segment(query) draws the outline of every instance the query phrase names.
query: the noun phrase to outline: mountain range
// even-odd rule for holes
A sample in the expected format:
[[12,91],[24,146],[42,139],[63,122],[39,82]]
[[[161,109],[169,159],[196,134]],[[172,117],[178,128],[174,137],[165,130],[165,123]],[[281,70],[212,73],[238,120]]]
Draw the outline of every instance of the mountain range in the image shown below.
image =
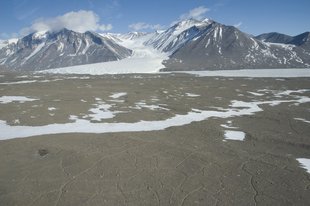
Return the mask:
[[100,34],[93,32],[80,33],[65,29],[58,31],[35,32],[17,40],[5,41],[0,42],[0,66],[4,67],[11,70],[28,71],[33,71],[72,66],[79,65],[84,65],[102,62],[120,61],[131,57],[137,52],[133,49],[126,46],[126,41],[136,42],[142,42],[144,47],[166,54],[167,58],[163,59],[162,64],[163,70],[206,70],[229,69],[289,68],[306,68],[310,66],[310,33],[306,32],[296,36],[291,36],[274,32],[259,35],[254,37],[241,31],[237,28],[233,26],[228,26],[209,19],[202,20],[188,19],[177,23],[166,30],[147,33],[132,32],[125,34],[116,34],[110,33],[104,34]]
[[30,34],[20,39],[15,43],[11,43],[4,47],[0,51],[0,63],[10,69],[30,71],[33,70],[41,70],[62,67],[93,63],[111,61],[116,61],[131,56],[132,52],[131,50],[121,46],[110,39],[93,32],[78,33],[67,29],[63,29],[57,32],[38,32]]

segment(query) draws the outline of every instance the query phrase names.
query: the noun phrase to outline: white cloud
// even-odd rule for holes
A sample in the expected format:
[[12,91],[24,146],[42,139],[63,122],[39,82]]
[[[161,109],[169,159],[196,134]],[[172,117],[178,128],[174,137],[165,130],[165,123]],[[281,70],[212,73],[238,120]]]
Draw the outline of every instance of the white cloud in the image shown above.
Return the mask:
[[241,27],[242,23],[243,22],[239,22],[236,24],[234,24],[234,27],[239,28]]
[[181,15],[179,17],[176,21],[174,21],[169,25],[172,26],[179,22],[184,20],[191,19],[202,20],[206,18],[206,13],[211,10],[210,9],[203,6],[199,6],[201,7],[197,7],[189,11],[188,12]]
[[99,30],[103,31],[107,31],[112,30],[113,27],[112,24],[109,24],[105,25],[103,24],[99,26]]
[[179,18],[181,20],[189,19],[191,18],[199,20],[201,20],[205,18],[205,14],[209,11],[210,11],[210,9],[203,6],[202,6],[195,8],[186,13],[181,15]]
[[92,31],[100,30],[103,31],[107,31],[112,29],[112,25],[111,24],[103,25],[105,24],[100,24],[100,19],[98,15],[92,11],[89,11],[82,10],[75,12],[76,11],[69,12],[61,16],[58,16],[53,18],[49,18],[47,19],[43,18],[35,20],[33,24],[29,27],[22,29],[21,34],[24,35],[31,32],[48,30],[55,31],[65,28],[79,32]]
[[139,23],[135,23],[128,26],[131,30],[137,31],[149,29],[154,30],[158,30],[163,28],[163,26],[159,24],[153,25],[142,22],[137,22]]

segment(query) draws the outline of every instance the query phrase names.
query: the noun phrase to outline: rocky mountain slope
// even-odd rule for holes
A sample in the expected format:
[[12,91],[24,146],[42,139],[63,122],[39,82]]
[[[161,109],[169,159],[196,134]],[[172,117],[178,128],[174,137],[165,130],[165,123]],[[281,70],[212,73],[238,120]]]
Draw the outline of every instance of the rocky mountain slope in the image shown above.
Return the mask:
[[206,70],[229,69],[274,68],[304,68],[310,66],[309,39],[304,33],[302,37],[296,38],[301,40],[293,44],[294,37],[291,41],[291,44],[276,44],[266,43],[250,36],[234,27],[221,24],[211,20],[205,20],[201,21],[193,20],[187,20],[174,25],[163,33],[154,36],[150,41],[146,42],[147,45],[152,45],[153,47],[170,53],[170,58],[164,62],[165,70]]
[[39,32],[30,34],[24,37],[17,42],[9,44],[0,50],[0,64],[4,65],[9,68],[17,70],[41,70],[53,68],[101,62],[114,61],[125,58],[131,55],[132,51],[118,44],[114,41],[108,38],[100,36],[101,35],[91,32],[79,33],[65,29],[60,30],[62,31],[54,32]]
[[[151,33],[135,32],[124,34],[115,34],[111,33],[99,34],[92,32],[79,33],[65,29],[58,32],[41,32],[31,34],[15,42],[2,42],[3,47],[0,51],[0,65],[17,70],[42,70],[79,65],[86,65],[96,63],[116,61],[130,57],[134,57],[139,63],[137,71],[143,71],[143,59],[147,65],[153,58],[158,70],[158,62],[161,58],[163,70],[204,70],[237,69],[282,68],[305,68],[310,67],[310,33],[308,32],[292,37],[287,35],[273,32],[253,37],[232,26],[228,26],[209,19],[200,20],[188,19],[177,23],[166,30]],[[102,66],[104,70],[108,68],[115,69],[120,64],[96,65],[96,68]],[[122,67],[122,71],[127,69]],[[147,72],[152,71],[147,68]]]
[[162,32],[155,33],[154,36],[144,43],[146,44],[144,45],[151,46],[163,52],[167,52],[172,53],[181,47],[185,44],[190,40],[196,36],[199,35],[199,30],[197,27],[210,25],[209,24],[213,22],[207,19],[202,21],[200,21],[193,19],[183,21],[179,22],[168,29]]

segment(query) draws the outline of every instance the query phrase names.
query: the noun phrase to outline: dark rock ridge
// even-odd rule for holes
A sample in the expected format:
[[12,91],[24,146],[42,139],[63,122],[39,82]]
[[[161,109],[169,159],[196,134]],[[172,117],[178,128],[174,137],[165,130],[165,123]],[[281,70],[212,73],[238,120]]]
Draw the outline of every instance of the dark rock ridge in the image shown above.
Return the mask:
[[290,44],[297,45],[295,46],[300,46],[305,49],[309,51],[310,49],[310,32],[306,32],[304,33],[303,33],[294,37],[293,38],[289,43]]
[[112,40],[102,36],[93,32],[78,33],[67,29],[63,29],[57,32],[33,33],[26,36],[19,40],[16,44],[14,43],[8,45],[0,50],[0,64],[12,69],[19,70],[29,71],[49,69],[53,68],[70,66],[119,60],[127,57],[133,54],[131,50],[121,46]]
[[274,43],[291,44],[297,46],[301,46],[309,50],[310,42],[310,32],[305,32],[296,36],[289,36],[287,35],[274,32],[270,32],[272,33],[267,33],[256,36],[255,38],[265,42]]
[[293,40],[293,37],[288,35],[283,34],[275,32],[270,32],[272,33],[266,33],[256,36],[255,38],[264,42],[276,43],[280,43],[287,44]]

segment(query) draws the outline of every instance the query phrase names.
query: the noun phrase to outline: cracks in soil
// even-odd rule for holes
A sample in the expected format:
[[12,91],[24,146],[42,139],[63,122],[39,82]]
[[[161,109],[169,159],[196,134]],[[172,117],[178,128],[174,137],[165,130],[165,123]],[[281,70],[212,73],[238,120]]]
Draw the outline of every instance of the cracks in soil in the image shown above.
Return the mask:
[[108,158],[111,158],[120,154],[124,153],[129,150],[140,147],[143,143],[141,143],[136,146],[132,147],[131,147],[127,149],[117,152],[113,154],[104,156],[100,159],[98,160],[89,167],[82,171],[76,175],[75,176],[71,176],[69,180],[63,184],[61,186],[58,190],[59,191],[58,196],[55,202],[54,206],[58,206],[61,199],[63,195],[66,191],[65,189],[67,185],[68,185],[73,182],[81,176],[97,166],[99,163]]
[[253,188],[254,193],[253,198],[254,204],[255,206],[257,205],[257,201],[258,191],[256,187],[255,188],[254,179],[254,175],[252,173],[245,169],[246,165],[249,162],[247,161],[243,163],[242,162],[241,169],[243,171],[250,176],[250,183],[252,190]]

